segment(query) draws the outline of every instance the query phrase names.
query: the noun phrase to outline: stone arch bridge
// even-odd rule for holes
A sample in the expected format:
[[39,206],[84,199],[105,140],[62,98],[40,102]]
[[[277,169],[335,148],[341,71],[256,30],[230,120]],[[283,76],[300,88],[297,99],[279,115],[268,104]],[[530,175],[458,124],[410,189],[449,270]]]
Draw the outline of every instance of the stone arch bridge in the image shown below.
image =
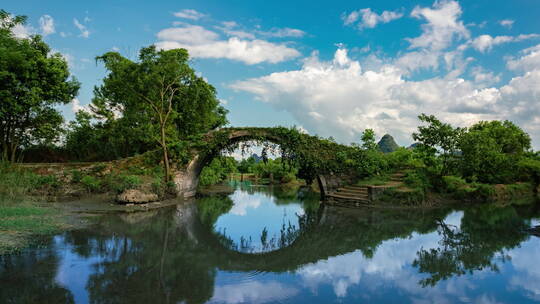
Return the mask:
[[[324,149],[325,146],[330,147],[339,147],[345,149],[349,147],[335,143],[335,142],[301,133],[299,131],[282,127],[276,127],[274,128],[225,128],[209,132],[205,135],[203,140],[204,144],[203,147],[193,148],[191,152],[192,157],[187,164],[181,166],[177,166],[173,176],[173,180],[176,186],[178,195],[185,197],[190,197],[196,194],[199,178],[203,168],[207,165],[224,150],[234,146],[239,143],[249,141],[258,141],[269,142],[280,145],[284,149],[288,150],[293,153],[302,153],[306,154],[306,147],[310,146],[310,154],[326,154],[326,158],[336,156],[331,154],[336,152],[329,149]],[[321,169],[316,175],[316,179],[322,196],[323,197],[335,188],[340,186],[347,178],[342,175],[337,175],[327,169],[325,170]]]

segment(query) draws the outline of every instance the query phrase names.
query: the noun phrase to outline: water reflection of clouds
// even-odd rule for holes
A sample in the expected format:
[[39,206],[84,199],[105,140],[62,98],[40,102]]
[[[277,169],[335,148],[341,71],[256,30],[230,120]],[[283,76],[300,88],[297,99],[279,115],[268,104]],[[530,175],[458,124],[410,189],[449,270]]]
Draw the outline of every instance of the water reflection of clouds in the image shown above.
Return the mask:
[[508,253],[512,259],[511,261],[512,265],[517,272],[509,279],[510,288],[515,289],[523,289],[528,297],[536,301],[540,301],[540,263],[538,263],[540,255],[540,238],[531,235],[531,239],[520,247]]
[[[395,239],[386,241],[379,245],[374,255],[371,259],[364,256],[361,251],[357,251],[307,265],[297,271],[303,283],[311,292],[316,293],[320,286],[326,284],[331,285],[336,296],[342,298],[348,296],[348,291],[353,287],[370,290],[370,294],[375,294],[378,288],[388,288],[389,283],[410,294],[412,303],[452,303],[447,297],[451,295],[458,299],[467,300],[465,290],[475,288],[465,277],[460,280],[450,280],[433,288],[423,288],[417,283],[425,276],[420,274],[410,265],[416,257],[416,253],[421,249],[438,248],[440,236],[435,232],[427,234],[413,233],[409,239]],[[459,227],[463,212],[453,212],[444,219],[446,223]]]
[[[67,244],[63,236],[56,236],[54,239],[55,247],[57,254],[60,259],[55,280],[57,282],[61,285],[70,290],[74,297],[75,303],[85,303],[89,302],[87,287],[87,283],[90,276],[92,274],[96,271],[95,265],[99,265],[105,259],[101,256],[93,255],[89,257],[83,257],[76,253],[73,246]],[[112,245],[108,243],[107,246]]]
[[246,216],[248,208],[257,209],[262,203],[262,198],[257,194],[250,194],[245,191],[235,191],[231,196],[232,201],[233,199],[234,204],[229,213],[239,216]]
[[215,288],[213,297],[210,302],[234,304],[237,303],[263,303],[280,301],[294,296],[298,294],[300,290],[275,281],[264,282],[254,281],[241,283],[216,286]]
[[[496,261],[502,273],[494,273],[491,269],[478,270],[473,273],[454,277],[438,282],[435,286],[423,287],[418,283],[427,275],[419,273],[417,268],[411,266],[412,262],[420,249],[438,248],[440,237],[436,232],[427,234],[414,233],[407,239],[395,239],[386,241],[380,244],[371,259],[364,256],[361,251],[357,251],[307,265],[297,271],[303,285],[315,294],[325,284],[332,286],[335,296],[339,298],[349,298],[351,294],[366,290],[365,294],[372,298],[381,290],[398,290],[398,294],[404,294],[408,299],[403,298],[403,302],[422,303],[451,303],[460,302],[486,304],[505,303],[499,300],[496,294],[504,291],[490,288],[493,281],[504,276],[509,277],[507,287],[508,291],[517,290],[519,294],[524,294],[533,301],[540,301],[540,265],[537,261],[540,254],[540,238],[532,237],[519,247],[509,251],[511,260],[504,265],[502,261]],[[445,224],[460,227],[463,212],[453,212],[444,219]],[[488,294],[484,291],[486,287],[490,287]]]

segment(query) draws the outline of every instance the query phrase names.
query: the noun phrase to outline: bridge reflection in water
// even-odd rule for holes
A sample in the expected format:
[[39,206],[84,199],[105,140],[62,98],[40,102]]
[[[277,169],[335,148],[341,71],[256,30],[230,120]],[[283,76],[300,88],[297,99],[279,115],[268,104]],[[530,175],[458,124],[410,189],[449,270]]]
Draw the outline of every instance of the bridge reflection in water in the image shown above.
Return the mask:
[[[360,209],[350,210],[319,205],[316,196],[304,191],[249,187],[235,190],[252,195],[262,195],[272,199],[274,204],[285,206],[292,203],[299,205],[304,212],[295,214],[296,220],[278,232],[272,246],[264,246],[264,235],[258,235],[259,246],[245,246],[215,227],[220,218],[231,211],[235,203],[234,196],[212,196],[158,211],[110,215],[96,219],[96,225],[84,230],[68,232],[53,238],[44,249],[30,250],[20,255],[0,257],[0,303],[46,302],[55,303],[85,302],[100,303],[201,303],[209,301],[234,303],[283,301],[332,302],[341,297],[344,302],[357,302],[360,295],[379,302],[391,302],[405,294],[412,299],[426,297],[432,302],[443,297],[457,300],[465,294],[453,294],[441,286],[450,282],[462,293],[470,293],[469,297],[481,297],[483,292],[503,292],[507,299],[534,300],[536,290],[524,283],[504,291],[485,288],[472,289],[458,284],[472,284],[474,274],[491,275],[494,282],[511,283],[510,276],[518,272],[519,264],[511,264],[511,256],[540,253],[539,240],[523,232],[540,216],[538,206],[506,207],[484,206],[456,210],[444,209],[385,210],[381,209]],[[520,245],[533,246],[525,251],[516,251]],[[504,272],[510,263],[513,269],[508,276]],[[540,279],[540,273],[532,271],[533,279]],[[386,294],[381,294],[376,288],[384,289]]]

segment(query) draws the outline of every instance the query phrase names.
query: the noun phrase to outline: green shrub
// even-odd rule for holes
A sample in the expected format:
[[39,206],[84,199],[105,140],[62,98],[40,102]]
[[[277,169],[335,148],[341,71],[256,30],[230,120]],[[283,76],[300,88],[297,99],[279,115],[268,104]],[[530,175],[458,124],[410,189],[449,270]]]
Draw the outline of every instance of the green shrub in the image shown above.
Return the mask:
[[161,178],[157,178],[152,182],[151,187],[151,191],[161,197],[165,194],[165,190],[164,188],[163,181]]
[[94,177],[89,175],[85,175],[81,180],[81,184],[85,187],[88,192],[98,192],[101,188],[101,183],[98,179]]
[[281,179],[281,183],[288,183],[293,182],[296,178],[296,176],[291,172],[287,172]]
[[74,183],[80,183],[83,177],[83,175],[81,171],[77,170],[73,170],[71,171],[72,181]]
[[36,175],[35,178],[36,187],[39,188],[53,188],[55,189],[60,187],[60,182],[56,176],[52,175]]
[[131,189],[136,189],[140,184],[141,186],[142,182],[139,176],[133,175],[118,175],[117,177],[112,180],[112,184],[109,185],[110,188],[118,193],[120,193],[126,190]]
[[495,187],[492,185],[479,183],[475,183],[474,186],[475,190],[473,193],[473,198],[477,199],[485,202],[491,199],[495,196],[496,192]]
[[429,180],[425,173],[424,173],[420,171],[413,171],[407,173],[403,180],[404,183],[411,188],[415,189],[419,189],[423,191],[425,191],[430,188],[430,185]]
[[445,189],[444,190],[449,193],[454,193],[458,191],[458,190],[462,190],[463,188],[467,187],[467,182],[463,179],[459,177],[455,176],[443,176],[442,178]]
[[536,185],[540,184],[540,160],[535,159],[531,158],[522,158],[517,164],[520,180],[525,181],[529,181]]
[[417,168],[422,166],[423,164],[421,160],[415,157],[415,153],[408,149],[402,147],[391,153],[383,154],[388,164],[388,167],[395,170],[405,168]]
[[413,189],[409,191],[400,190],[395,188],[387,188],[377,199],[378,202],[382,202],[386,204],[398,205],[417,206],[422,205],[424,201],[425,197],[425,193],[420,189]]

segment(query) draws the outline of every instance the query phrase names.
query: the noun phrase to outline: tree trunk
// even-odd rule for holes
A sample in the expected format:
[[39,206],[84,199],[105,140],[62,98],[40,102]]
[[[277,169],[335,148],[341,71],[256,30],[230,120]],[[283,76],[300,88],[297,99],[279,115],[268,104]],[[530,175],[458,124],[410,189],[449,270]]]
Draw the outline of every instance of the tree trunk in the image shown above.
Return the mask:
[[161,127],[161,143],[163,151],[163,156],[165,175],[165,180],[166,184],[169,180],[170,176],[170,171],[168,153],[166,143],[165,128],[163,124]]

